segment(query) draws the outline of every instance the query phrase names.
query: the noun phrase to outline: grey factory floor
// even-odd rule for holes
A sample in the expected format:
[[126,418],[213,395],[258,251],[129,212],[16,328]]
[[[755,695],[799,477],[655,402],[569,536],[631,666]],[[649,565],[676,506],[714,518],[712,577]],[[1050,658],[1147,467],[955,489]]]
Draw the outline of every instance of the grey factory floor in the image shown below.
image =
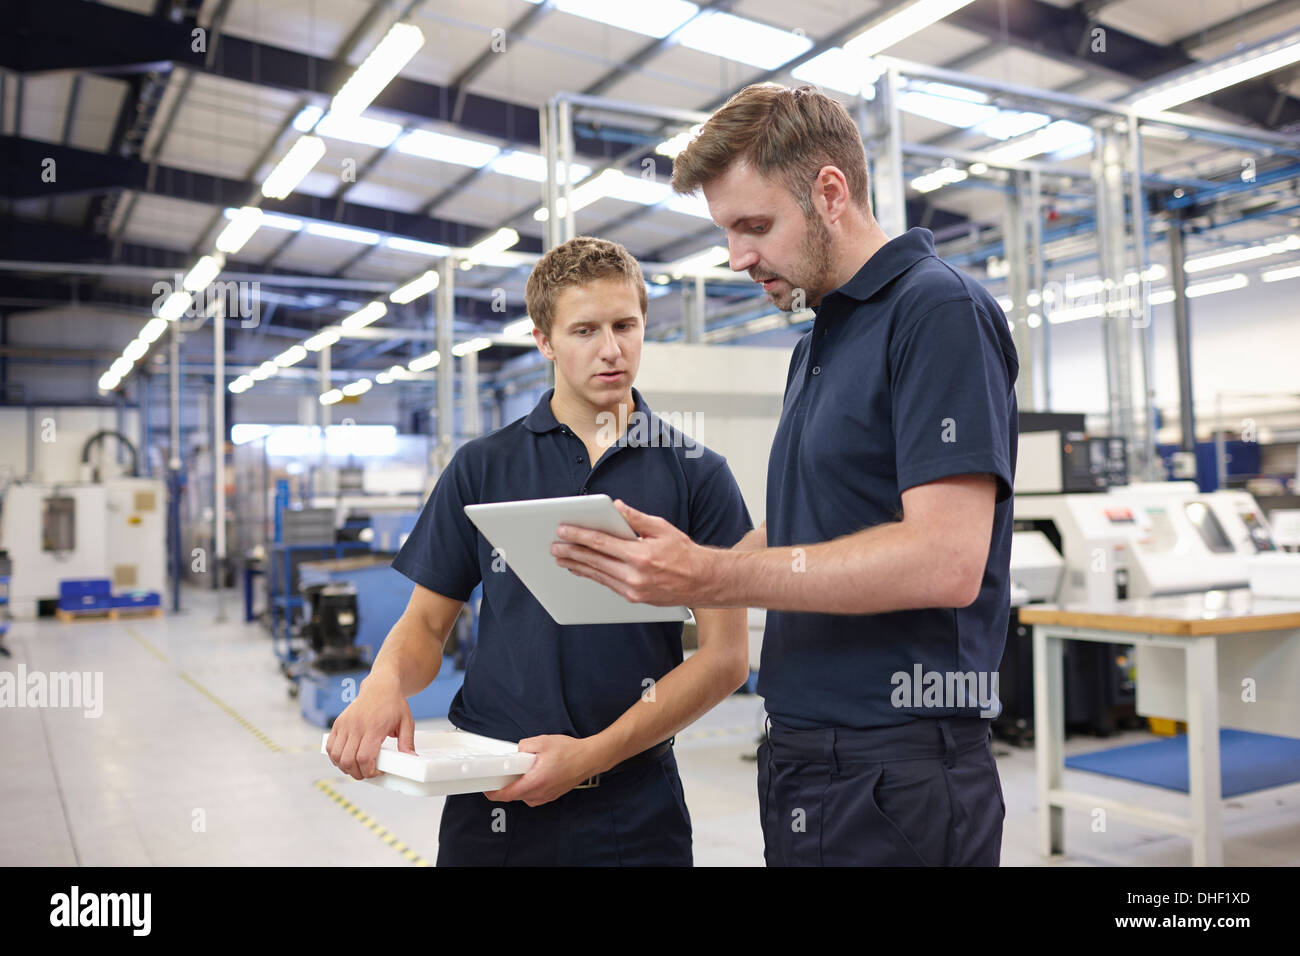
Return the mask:
[[[230,623],[216,625],[214,594],[187,588],[181,614],[137,621],[15,622],[5,642],[14,656],[0,658],[0,670],[103,671],[103,716],[88,719],[79,709],[21,708],[0,711],[0,865],[406,865],[434,860],[441,799],[409,797],[345,778],[318,752],[321,730],[306,723],[287,694],[264,628],[243,623],[237,595],[223,599]],[[753,762],[741,758],[752,749],[761,718],[758,697],[732,696],[678,737],[677,754],[693,824],[696,865],[763,865]],[[1223,828],[1227,865],[1300,865],[1300,783],[1224,801]],[[1111,819],[1104,833],[1093,832],[1087,813],[1066,812],[1066,856],[1051,865],[1191,865],[1190,842]],[[1037,851],[1033,750],[995,746],[1007,806],[1002,865],[1033,866],[1048,863]],[[1139,801],[1151,808],[1186,814],[1183,794],[1067,770],[1067,781],[1106,797]],[[1066,741],[1071,754],[1150,737],[1135,731],[1106,741],[1078,736]],[[446,721],[421,721],[420,730],[446,726]]]

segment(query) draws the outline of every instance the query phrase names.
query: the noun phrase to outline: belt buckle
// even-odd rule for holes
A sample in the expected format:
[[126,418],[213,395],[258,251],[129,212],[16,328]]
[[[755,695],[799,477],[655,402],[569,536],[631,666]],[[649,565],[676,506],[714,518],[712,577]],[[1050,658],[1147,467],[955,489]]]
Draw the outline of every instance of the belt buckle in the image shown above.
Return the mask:
[[574,786],[573,789],[592,789],[598,787],[600,784],[602,774],[598,773],[579,784]]

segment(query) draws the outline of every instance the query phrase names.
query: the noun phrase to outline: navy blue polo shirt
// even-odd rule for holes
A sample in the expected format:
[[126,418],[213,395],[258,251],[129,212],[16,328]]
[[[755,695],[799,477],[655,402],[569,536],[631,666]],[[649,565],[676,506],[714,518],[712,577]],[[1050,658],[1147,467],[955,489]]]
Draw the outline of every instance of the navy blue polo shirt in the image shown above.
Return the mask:
[[769,460],[767,495],[767,540],[770,548],[823,542],[902,518],[902,491],[949,476],[987,472],[998,479],[990,550],[978,598],[967,608],[934,608],[868,615],[768,612],[758,686],[770,714],[797,728],[868,727],[905,723],[920,717],[971,716],[984,707],[948,708],[922,696],[930,672],[962,674],[983,672],[990,697],[1007,633],[1013,478],[1017,445],[1016,354],[1004,312],[982,286],[936,257],[931,232],[916,227],[878,249],[850,281],[822,298],[812,329],[799,340],[792,355],[782,413]]
[[468,662],[463,686],[452,702],[448,719],[463,730],[511,741],[547,733],[584,737],[603,731],[639,699],[649,679],[658,680],[683,661],[681,622],[604,625],[557,625],[466,516],[464,505],[604,493],[645,513],[663,517],[700,544],[730,548],[753,527],[738,486],[723,457],[686,437],[654,415],[634,388],[635,409],[645,417],[640,423],[630,416],[625,434],[591,467],[583,440],[555,418],[550,406],[553,389],[547,392],[529,415],[461,447],[442,475],[392,566],[414,582],[450,599],[466,601],[477,584],[483,584],[477,645]]

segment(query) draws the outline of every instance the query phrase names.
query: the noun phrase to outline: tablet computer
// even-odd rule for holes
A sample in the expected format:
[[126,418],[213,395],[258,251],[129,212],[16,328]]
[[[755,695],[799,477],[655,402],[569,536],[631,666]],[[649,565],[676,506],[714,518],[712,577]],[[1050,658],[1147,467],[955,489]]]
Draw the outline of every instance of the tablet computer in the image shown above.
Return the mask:
[[606,494],[467,505],[463,510],[504,561],[557,623],[564,625],[686,621],[691,616],[685,607],[660,607],[630,602],[603,585],[560,567],[550,551],[557,525],[564,523],[595,529],[628,540],[637,536]]

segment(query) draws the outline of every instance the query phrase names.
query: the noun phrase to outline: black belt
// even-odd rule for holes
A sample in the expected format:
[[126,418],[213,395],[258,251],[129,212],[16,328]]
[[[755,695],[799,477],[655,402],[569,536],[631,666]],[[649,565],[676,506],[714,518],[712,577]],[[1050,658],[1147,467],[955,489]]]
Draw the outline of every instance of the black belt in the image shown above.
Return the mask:
[[675,738],[671,738],[658,745],[635,755],[596,775],[577,785],[572,789],[591,789],[599,786],[601,781],[602,777],[620,772],[651,760],[660,758],[670,750]]

